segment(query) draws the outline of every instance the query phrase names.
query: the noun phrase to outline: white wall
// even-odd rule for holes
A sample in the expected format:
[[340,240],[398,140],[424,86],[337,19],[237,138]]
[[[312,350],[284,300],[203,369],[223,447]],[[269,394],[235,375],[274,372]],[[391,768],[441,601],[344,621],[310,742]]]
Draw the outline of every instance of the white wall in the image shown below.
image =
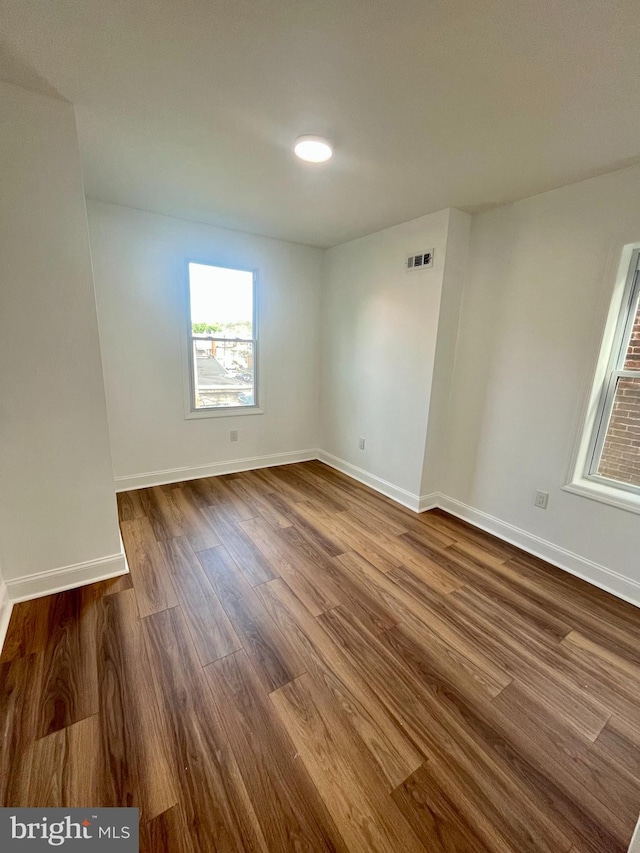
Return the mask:
[[[322,349],[322,449],[331,456],[387,482],[413,497],[420,493],[445,260],[449,212],[445,209],[326,251]],[[435,248],[433,269],[408,273],[403,266],[409,253]],[[366,438],[366,450],[358,450],[358,437]]]
[[[586,559],[582,569],[594,579],[640,602],[640,588],[633,589],[615,575],[601,575],[598,565],[640,583],[640,518],[634,514],[561,490],[568,478],[570,457],[593,374],[614,282],[612,274],[624,244],[640,240],[640,168],[631,168],[557,190],[473,217],[468,275],[464,293],[449,420],[444,492],[451,498],[490,517],[483,520],[495,529],[492,518],[526,533],[554,546],[557,559],[570,567],[574,554]],[[545,512],[532,506],[535,489],[549,491],[549,506]]]
[[[86,562],[99,561],[86,570],[95,572],[125,570],[118,531],[86,217],[73,109],[70,105],[5,84],[0,84],[0,487],[0,559],[11,596],[22,594],[25,578],[74,565],[81,575]],[[81,576],[67,573],[27,587],[40,592]]]
[[9,600],[7,587],[2,572],[2,568],[0,564],[0,650],[2,649],[10,618],[12,607],[11,603]]
[[433,374],[420,494],[429,506],[434,500],[431,496],[441,491],[445,473],[444,466],[448,427],[449,406],[455,359],[459,319],[467,266],[471,216],[456,209],[449,209],[449,218],[444,263],[441,306],[439,315],[435,359],[433,369]]
[[[276,454],[293,455],[318,446],[318,325],[323,254],[320,250],[121,207],[89,202],[89,221],[114,468],[118,488],[133,488],[150,483],[221,471],[230,460],[260,457],[253,466]],[[182,330],[185,324],[185,274],[187,260],[259,269],[260,363],[260,397],[263,414],[185,420],[183,388]],[[229,430],[239,430],[239,443],[229,443]]]

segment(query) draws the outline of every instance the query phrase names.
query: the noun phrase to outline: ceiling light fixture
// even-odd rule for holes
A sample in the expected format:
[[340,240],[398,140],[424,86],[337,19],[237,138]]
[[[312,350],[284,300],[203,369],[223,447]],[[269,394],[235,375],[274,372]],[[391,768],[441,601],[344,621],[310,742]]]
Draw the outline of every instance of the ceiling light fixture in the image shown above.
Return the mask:
[[331,144],[325,139],[319,136],[311,135],[306,135],[296,138],[294,145],[294,152],[299,158],[308,162],[317,163],[325,162],[331,158],[333,154],[333,150]]

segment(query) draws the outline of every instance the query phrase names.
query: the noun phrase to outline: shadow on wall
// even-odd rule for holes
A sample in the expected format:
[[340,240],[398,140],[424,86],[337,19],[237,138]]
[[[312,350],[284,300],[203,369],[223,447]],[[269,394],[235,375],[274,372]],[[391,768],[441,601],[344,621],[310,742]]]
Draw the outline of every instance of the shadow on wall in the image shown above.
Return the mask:
[[[451,402],[451,411],[464,410],[464,417],[451,417],[449,425],[451,436],[448,449],[446,471],[453,472],[461,465],[463,470],[472,471],[467,489],[448,489],[449,483],[445,482],[445,494],[455,492],[457,499],[472,505],[476,485],[482,477],[477,467],[479,457],[485,436],[493,429],[487,410],[492,397],[491,392],[500,359],[497,335],[486,335],[482,349],[474,350],[472,362],[467,354],[460,359],[461,340],[459,340],[453,379],[453,396]],[[492,257],[492,264],[476,275],[474,281],[467,280],[463,296],[458,335],[464,336],[465,318],[472,315],[475,323],[482,322],[487,329],[502,329],[507,311],[509,284],[513,279],[516,266],[513,217],[509,213],[509,208],[500,208],[494,215],[506,218],[506,226],[492,252],[483,246],[483,253]],[[471,232],[468,269],[477,269],[478,241],[483,238],[474,229],[474,222]],[[451,453],[451,446],[465,447],[465,460],[457,459]]]

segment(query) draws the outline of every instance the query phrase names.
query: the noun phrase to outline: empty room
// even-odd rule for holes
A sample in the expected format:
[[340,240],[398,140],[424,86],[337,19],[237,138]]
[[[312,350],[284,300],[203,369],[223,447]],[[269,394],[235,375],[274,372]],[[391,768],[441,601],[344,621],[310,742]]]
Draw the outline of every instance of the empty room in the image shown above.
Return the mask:
[[0,851],[97,850],[125,853],[402,853],[623,853],[640,850],[640,11],[637,0],[234,0],[0,0]]

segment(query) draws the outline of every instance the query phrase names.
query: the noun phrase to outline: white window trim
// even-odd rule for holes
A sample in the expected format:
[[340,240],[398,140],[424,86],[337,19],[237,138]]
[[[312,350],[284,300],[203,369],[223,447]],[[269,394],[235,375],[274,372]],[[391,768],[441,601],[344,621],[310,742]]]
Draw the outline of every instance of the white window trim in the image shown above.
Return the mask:
[[[633,279],[640,260],[640,243],[624,245],[617,269],[613,294],[610,304],[593,380],[571,460],[569,481],[562,488],[566,491],[628,511],[640,514],[640,493],[632,487],[599,477],[590,472],[595,453],[601,446],[596,430],[608,402],[604,395],[605,383],[609,384],[609,379],[618,354],[625,326],[625,316],[623,308],[632,297]],[[612,277],[612,264],[608,264],[607,279]]]
[[[264,393],[260,352],[260,336],[258,303],[259,289],[258,285],[259,269],[221,263],[216,261],[187,258],[184,265],[183,297],[181,301],[184,320],[181,324],[183,393],[184,415],[185,420],[208,418],[232,417],[264,414]],[[253,277],[253,323],[254,335],[252,339],[254,343],[254,405],[204,408],[195,408],[195,395],[191,315],[189,265],[196,264],[252,273]]]

